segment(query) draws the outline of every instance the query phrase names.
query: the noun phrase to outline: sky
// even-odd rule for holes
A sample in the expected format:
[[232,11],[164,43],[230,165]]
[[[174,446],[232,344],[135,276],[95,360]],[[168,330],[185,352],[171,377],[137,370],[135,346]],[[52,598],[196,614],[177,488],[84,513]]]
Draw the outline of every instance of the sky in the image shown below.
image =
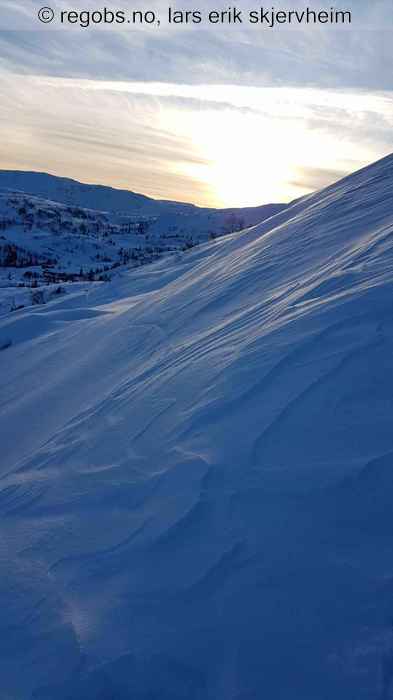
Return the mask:
[[[125,188],[159,198],[189,201],[202,206],[248,206],[290,200],[335,181],[346,174],[393,151],[392,139],[393,115],[393,13],[390,0],[353,0],[345,5],[308,2],[310,9],[352,9],[351,27],[311,26],[268,28],[256,25],[219,25],[169,26],[166,20],[168,5],[161,1],[105,3],[107,8],[153,10],[162,23],[148,26],[60,26],[59,13],[70,8],[67,0],[44,0],[55,9],[55,21],[45,26],[36,19],[43,0],[3,0],[0,39],[0,88],[1,168],[43,171],[88,182]],[[204,18],[214,3],[183,1],[176,8],[200,9]],[[274,5],[275,9],[303,9],[307,4],[302,0]],[[70,6],[92,11],[104,7],[98,2],[80,2]],[[236,6],[245,13],[262,5],[241,0]],[[229,7],[226,2],[217,4],[218,9]]]

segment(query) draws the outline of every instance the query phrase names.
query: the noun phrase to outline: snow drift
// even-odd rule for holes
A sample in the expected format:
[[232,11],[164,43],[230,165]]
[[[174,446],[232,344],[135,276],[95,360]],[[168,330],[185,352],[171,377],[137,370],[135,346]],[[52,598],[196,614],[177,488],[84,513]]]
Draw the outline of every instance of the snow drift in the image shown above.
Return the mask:
[[393,160],[393,155],[290,207],[259,226],[121,276],[111,284],[63,298],[46,307],[17,312],[0,324],[0,339],[13,342],[0,353],[3,390],[0,411],[2,436],[1,509],[2,688],[5,697],[41,700],[152,700],[366,700],[388,697],[393,655],[391,644],[393,608],[392,512],[393,482]]

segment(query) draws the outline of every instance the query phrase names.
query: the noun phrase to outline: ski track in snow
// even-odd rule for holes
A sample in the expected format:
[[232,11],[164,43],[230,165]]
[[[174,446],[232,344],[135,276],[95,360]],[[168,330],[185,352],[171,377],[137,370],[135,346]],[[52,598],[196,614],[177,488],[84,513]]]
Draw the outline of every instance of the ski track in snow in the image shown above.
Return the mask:
[[393,155],[295,204],[256,227],[195,249],[179,260],[163,259],[146,268],[123,273],[110,284],[59,299],[42,309],[19,310],[0,320],[0,340],[11,337],[13,345],[0,352],[1,395],[0,554],[2,571],[1,674],[4,698],[40,700],[152,699],[223,700],[380,700],[387,697],[393,593],[392,543],[393,365],[393,160]]

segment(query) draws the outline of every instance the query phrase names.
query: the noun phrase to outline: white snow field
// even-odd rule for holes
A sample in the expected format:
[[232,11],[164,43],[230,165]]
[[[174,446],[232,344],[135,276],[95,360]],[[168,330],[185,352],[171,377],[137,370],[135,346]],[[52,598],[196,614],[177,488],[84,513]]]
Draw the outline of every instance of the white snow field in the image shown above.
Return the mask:
[[82,288],[47,305],[18,311],[0,321],[1,406],[0,553],[1,561],[0,698],[4,700],[388,700],[393,657],[393,155],[284,210],[263,224],[136,270],[124,271],[111,283]]

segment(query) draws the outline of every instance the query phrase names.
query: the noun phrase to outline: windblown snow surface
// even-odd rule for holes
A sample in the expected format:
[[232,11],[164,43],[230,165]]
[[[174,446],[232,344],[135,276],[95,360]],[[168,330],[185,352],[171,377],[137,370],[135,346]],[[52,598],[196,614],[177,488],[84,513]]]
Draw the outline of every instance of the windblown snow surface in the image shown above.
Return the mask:
[[392,626],[393,608],[393,160],[393,155],[290,207],[261,225],[141,269],[122,273],[113,283],[65,297],[47,306],[16,312],[0,322],[0,347],[11,343],[1,353],[1,594],[1,699],[23,700],[377,700],[389,697],[389,675],[393,668]]

